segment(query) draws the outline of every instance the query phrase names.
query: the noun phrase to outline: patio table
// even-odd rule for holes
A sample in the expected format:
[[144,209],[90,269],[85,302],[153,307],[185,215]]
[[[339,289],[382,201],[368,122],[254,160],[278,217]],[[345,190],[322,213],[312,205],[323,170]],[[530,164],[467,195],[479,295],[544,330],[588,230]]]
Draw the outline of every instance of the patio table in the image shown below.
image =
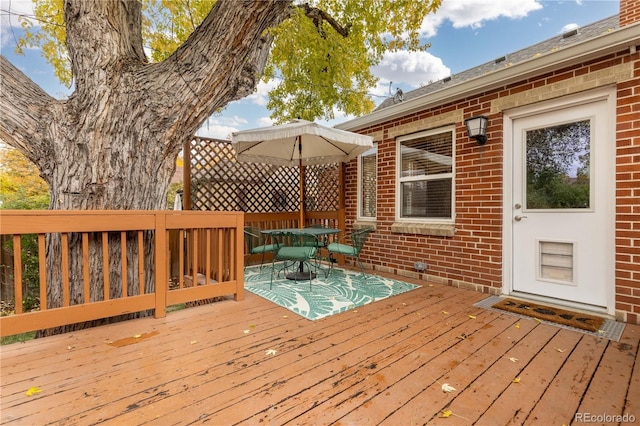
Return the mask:
[[[340,233],[342,231],[336,228],[312,227],[307,228],[290,228],[270,229],[262,230],[261,233],[273,236],[295,236],[312,235],[316,237],[326,236]],[[286,278],[292,280],[306,280],[316,277],[311,271],[305,272],[304,269],[304,262],[300,262],[298,270],[295,272],[287,274]]]

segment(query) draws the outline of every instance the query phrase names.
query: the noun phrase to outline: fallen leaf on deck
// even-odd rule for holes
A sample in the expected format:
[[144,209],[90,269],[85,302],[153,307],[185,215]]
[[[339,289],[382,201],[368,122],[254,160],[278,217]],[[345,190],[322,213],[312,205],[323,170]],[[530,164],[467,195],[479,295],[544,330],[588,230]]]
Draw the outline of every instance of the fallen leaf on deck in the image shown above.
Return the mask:
[[123,338],[115,341],[109,341],[108,344],[115,347],[121,347],[142,342],[143,341],[159,334],[159,331],[153,331],[148,333],[138,334],[128,337]]
[[457,389],[455,389],[455,388],[446,383],[442,385],[442,391],[445,392],[451,392]]
[[278,352],[274,349],[269,349],[265,351],[265,355],[270,356],[275,356],[277,353]]
[[538,318],[534,318],[536,322],[537,320],[538,323],[542,323],[543,321],[542,320]]
[[459,335],[458,338],[462,340],[466,339],[468,337],[467,335],[463,333],[464,334]]
[[514,363],[518,361],[518,359],[514,357],[509,357],[511,358],[507,358],[511,361],[514,362]]
[[250,333],[250,329],[247,329],[242,332],[245,334],[249,334]]
[[251,328],[255,328],[257,326],[254,324],[249,324],[250,329]]
[[452,411],[448,410],[444,410],[443,412],[442,410],[440,417],[447,418],[451,416],[453,414]]
[[513,383],[520,383],[521,380],[519,376],[515,378],[514,377]]
[[553,348],[558,352],[562,353],[565,351],[559,348]]
[[288,315],[284,315],[283,318],[286,318],[284,319],[288,318]]
[[476,319],[476,316],[470,315],[467,316],[471,319]]
[[442,311],[443,314],[447,315],[450,314],[446,311]]
[[37,393],[42,392],[42,391],[43,390],[38,387],[30,387],[25,393],[26,396],[30,397]]
[[74,347],[72,346],[68,346],[67,349],[70,350],[74,349]]
[[189,343],[192,345],[197,343],[197,340],[194,340]]
[[519,322],[515,324],[515,328],[518,329],[520,328],[520,323]]

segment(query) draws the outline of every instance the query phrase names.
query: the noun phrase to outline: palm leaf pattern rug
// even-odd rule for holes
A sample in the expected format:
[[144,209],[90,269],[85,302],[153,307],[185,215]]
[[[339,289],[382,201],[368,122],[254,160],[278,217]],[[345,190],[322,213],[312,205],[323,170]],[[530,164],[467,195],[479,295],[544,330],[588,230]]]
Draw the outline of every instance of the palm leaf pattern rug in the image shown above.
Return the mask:
[[315,320],[339,313],[418,288],[419,286],[380,276],[368,274],[365,279],[360,272],[350,271],[338,268],[334,268],[331,275],[327,279],[321,272],[312,283],[312,292],[309,288],[309,281],[294,281],[283,278],[282,274],[278,277],[274,277],[272,290],[270,290],[271,267],[264,267],[261,274],[259,267],[246,267],[245,272],[245,289],[285,308],[310,320]]

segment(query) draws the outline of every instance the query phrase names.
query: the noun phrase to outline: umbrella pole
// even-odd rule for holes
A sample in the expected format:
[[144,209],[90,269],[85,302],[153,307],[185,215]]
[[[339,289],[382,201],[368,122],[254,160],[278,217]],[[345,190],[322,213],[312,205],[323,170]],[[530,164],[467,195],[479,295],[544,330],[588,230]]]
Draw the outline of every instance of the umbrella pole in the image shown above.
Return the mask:
[[299,163],[300,183],[300,195],[299,218],[299,227],[300,229],[304,228],[304,198],[305,190],[304,179],[305,171],[302,165],[302,151],[301,136],[298,136]]

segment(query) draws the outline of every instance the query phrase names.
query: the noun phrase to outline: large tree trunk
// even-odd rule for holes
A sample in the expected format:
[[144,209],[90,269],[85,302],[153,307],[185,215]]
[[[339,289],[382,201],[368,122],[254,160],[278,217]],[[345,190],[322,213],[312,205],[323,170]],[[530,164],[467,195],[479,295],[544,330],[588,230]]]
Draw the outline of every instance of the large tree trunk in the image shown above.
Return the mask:
[[[6,115],[0,124],[0,137],[22,152],[37,165],[50,188],[51,196],[50,208],[56,210],[149,210],[164,209],[168,185],[174,172],[176,157],[184,141],[192,136],[207,117],[233,100],[244,97],[253,91],[264,68],[272,39],[264,34],[264,30],[281,22],[289,13],[290,2],[219,0],[203,23],[175,53],[162,63],[148,64],[144,55],[141,33],[141,4],[136,1],[64,0],[68,50],[71,58],[75,90],[68,100],[58,101],[50,97],[4,58],[0,56],[0,73],[3,83],[0,107]],[[48,306],[60,306],[61,297],[60,242],[52,237],[48,242]],[[70,240],[70,269],[72,301],[82,299],[82,262],[79,238]],[[100,293],[102,283],[100,241],[96,239],[98,246],[91,249],[93,291]],[[145,287],[151,292],[153,285],[153,273],[148,262]],[[152,238],[147,238],[145,251],[152,260]],[[119,270],[119,255],[109,254],[115,270]],[[137,245],[129,243],[128,257],[134,259]],[[136,277],[135,266],[130,266],[129,276]]]

